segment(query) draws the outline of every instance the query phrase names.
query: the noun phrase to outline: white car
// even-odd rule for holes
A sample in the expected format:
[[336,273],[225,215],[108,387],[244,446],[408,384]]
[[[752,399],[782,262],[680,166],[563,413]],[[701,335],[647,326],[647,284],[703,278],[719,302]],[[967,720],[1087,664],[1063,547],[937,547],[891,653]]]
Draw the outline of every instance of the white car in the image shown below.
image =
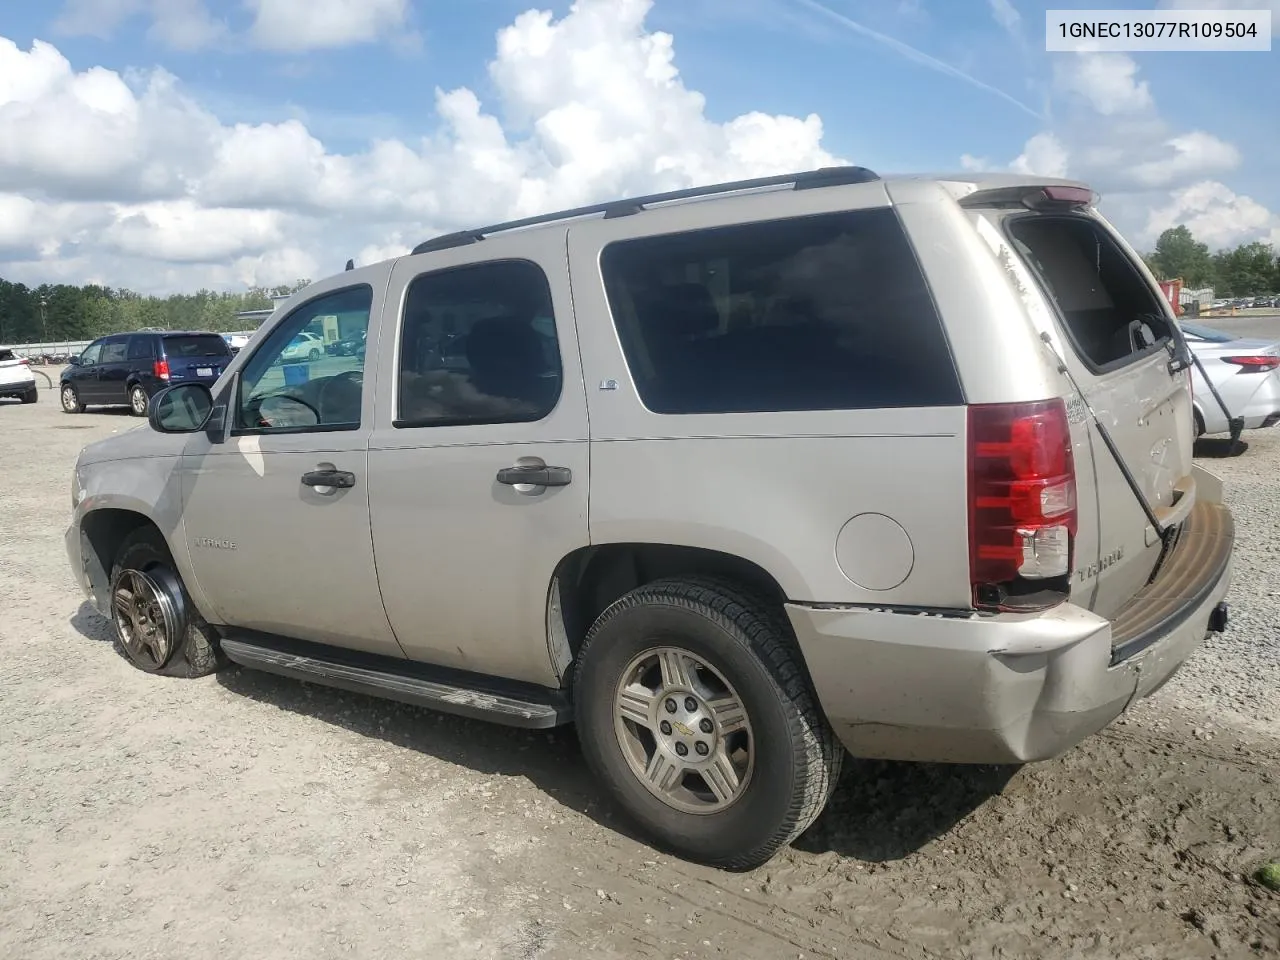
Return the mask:
[[306,331],[300,331],[281,352],[280,359],[284,362],[318,361],[324,354],[324,342],[320,337],[313,333]]
[[1242,417],[1244,430],[1275,426],[1280,420],[1280,342],[1263,339],[1247,339],[1197,323],[1180,323],[1188,345],[1200,361],[1230,414],[1226,413],[1213,395],[1198,366],[1192,366],[1197,435],[1229,433],[1229,418]]
[[16,356],[12,349],[0,347],[0,397],[9,397],[20,399],[24,403],[35,403],[38,399],[38,392],[34,374],[31,370],[27,358]]

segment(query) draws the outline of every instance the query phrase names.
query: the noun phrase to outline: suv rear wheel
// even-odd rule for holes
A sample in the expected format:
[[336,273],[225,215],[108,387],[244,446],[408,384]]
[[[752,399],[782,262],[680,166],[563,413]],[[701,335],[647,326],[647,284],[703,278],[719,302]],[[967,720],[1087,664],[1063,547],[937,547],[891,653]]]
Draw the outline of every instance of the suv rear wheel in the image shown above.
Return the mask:
[[222,663],[222,655],[213,631],[196,610],[185,589],[167,546],[158,531],[143,527],[126,537],[113,564],[111,578],[111,610],[117,651],[136,667],[150,673],[191,678],[213,673]]
[[657,581],[628,593],[600,615],[589,634],[577,663],[574,685],[576,721],[586,760],[623,808],[654,838],[682,856],[729,869],[749,869],[762,863],[804,831],[821,813],[837,781],[844,753],[819,710],[782,615],[737,586],[715,579]]

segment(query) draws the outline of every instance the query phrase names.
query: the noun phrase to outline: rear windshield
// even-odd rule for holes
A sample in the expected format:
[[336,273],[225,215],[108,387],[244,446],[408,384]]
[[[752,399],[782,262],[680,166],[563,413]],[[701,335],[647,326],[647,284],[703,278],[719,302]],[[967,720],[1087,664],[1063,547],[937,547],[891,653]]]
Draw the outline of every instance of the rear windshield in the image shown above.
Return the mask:
[[225,340],[217,335],[210,334],[206,335],[185,335],[164,337],[164,347],[167,357],[230,356],[230,350]]
[[0,348],[0,361],[10,361],[15,359],[15,355],[11,349]]
[[1008,230],[1015,247],[1037,276],[1045,293],[1055,303],[1078,354],[1098,369],[1121,366],[1173,336],[1162,306],[1135,266],[1100,222],[1084,216],[1027,215],[1009,219]]
[[783,411],[954,405],[964,400],[938,313],[897,214],[886,208],[730,226],[616,242],[602,252],[601,265],[610,305],[629,367],[643,402],[653,412],[664,414]]

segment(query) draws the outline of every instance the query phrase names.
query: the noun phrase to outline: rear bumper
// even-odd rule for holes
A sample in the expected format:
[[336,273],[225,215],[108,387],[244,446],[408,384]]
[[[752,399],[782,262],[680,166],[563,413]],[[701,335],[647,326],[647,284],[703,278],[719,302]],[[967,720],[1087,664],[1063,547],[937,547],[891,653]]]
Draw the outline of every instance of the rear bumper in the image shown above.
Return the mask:
[[1054,757],[1107,725],[1132,703],[1162,685],[1205,638],[1229,589],[1235,529],[1230,512],[1219,504],[1200,502],[1194,507],[1159,575],[1112,622],[1068,603],[1036,616],[946,616],[787,604],[787,610],[824,711],[845,746],[856,756],[903,760],[975,763],[1018,763]]

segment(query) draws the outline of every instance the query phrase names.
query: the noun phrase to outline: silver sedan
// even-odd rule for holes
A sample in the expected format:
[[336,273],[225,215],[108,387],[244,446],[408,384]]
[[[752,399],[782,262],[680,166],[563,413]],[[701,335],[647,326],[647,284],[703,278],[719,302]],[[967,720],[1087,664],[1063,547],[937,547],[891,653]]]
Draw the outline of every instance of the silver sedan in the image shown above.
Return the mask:
[[[1232,417],[1243,417],[1245,430],[1270,427],[1280,423],[1280,341],[1244,338],[1193,322],[1180,323],[1189,347],[1197,357]],[[1214,398],[1198,366],[1192,366],[1197,435],[1229,433],[1228,415]]]

